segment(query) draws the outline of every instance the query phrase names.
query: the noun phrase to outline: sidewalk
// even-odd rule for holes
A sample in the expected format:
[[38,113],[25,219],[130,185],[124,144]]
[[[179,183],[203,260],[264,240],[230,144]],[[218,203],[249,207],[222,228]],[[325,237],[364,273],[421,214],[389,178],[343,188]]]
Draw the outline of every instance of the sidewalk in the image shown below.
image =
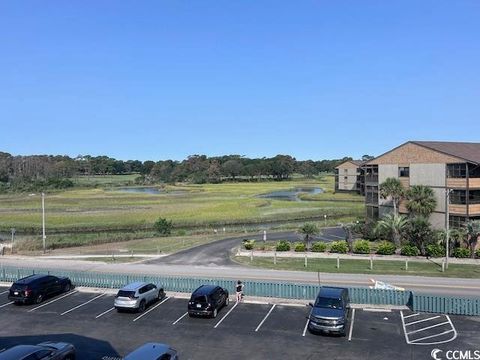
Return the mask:
[[[243,250],[238,248],[235,254],[236,256],[251,257],[253,252],[253,257],[269,257],[273,258],[275,256],[278,258],[299,258],[304,259],[306,255],[310,259],[320,258],[321,259],[338,259],[336,258],[355,260],[369,260],[372,258],[375,260],[400,261],[431,262],[436,260],[440,262],[445,258],[443,257],[426,259],[428,258],[421,256],[411,257],[398,255],[358,254],[345,254],[321,252],[299,252],[289,251],[281,252],[257,250]],[[480,265],[480,259],[472,259],[470,258],[464,259],[449,257],[449,263]]]

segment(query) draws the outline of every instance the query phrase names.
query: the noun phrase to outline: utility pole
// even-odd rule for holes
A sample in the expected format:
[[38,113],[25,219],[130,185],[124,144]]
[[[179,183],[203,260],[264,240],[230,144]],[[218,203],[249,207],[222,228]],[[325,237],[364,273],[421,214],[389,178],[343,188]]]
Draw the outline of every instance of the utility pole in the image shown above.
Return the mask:
[[446,210],[445,208],[446,216],[446,247],[445,268],[448,269],[449,248],[449,205],[450,201],[449,199],[450,195],[453,190],[454,189],[448,189],[448,188],[445,190],[446,194]]

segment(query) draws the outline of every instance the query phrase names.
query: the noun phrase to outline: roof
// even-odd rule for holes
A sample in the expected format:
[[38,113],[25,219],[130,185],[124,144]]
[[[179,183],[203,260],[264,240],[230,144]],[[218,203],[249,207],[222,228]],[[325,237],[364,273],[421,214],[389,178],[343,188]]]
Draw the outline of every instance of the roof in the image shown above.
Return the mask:
[[135,283],[131,283],[123,287],[121,290],[132,291],[134,291],[143,286],[147,284],[146,282],[133,282]]
[[209,294],[215,289],[219,286],[216,285],[202,285],[194,291],[194,294],[197,295],[205,295]]
[[330,287],[324,286],[320,288],[319,296],[330,298],[338,298],[340,297],[343,290],[345,290],[345,288],[335,287]]
[[16,283],[14,284],[28,284],[34,281],[47,276],[48,275],[42,274],[34,274],[18,280],[14,282]]
[[40,347],[33,345],[18,345],[1,352],[0,353],[0,359],[5,360],[18,360],[18,359],[31,354],[40,349],[38,348]]
[[347,163],[351,163],[359,167],[363,165],[366,161],[360,160],[349,160],[345,161],[335,167],[336,168],[341,167],[343,164]]
[[128,360],[140,360],[157,358],[161,355],[167,353],[171,348],[167,345],[159,343],[147,343],[131,352],[123,359]]
[[449,155],[460,158],[465,160],[476,164],[480,164],[480,143],[460,142],[453,142],[431,141],[409,141],[412,143],[421,146]]

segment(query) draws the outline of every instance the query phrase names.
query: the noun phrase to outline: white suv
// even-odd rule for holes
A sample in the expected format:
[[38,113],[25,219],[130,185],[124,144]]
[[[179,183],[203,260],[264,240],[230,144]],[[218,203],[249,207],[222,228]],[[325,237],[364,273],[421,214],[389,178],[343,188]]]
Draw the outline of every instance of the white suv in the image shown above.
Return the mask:
[[148,304],[164,298],[165,294],[164,290],[151,283],[141,282],[136,282],[127,285],[117,292],[114,302],[114,306],[117,310],[119,312],[123,310],[135,310],[142,313],[146,308]]

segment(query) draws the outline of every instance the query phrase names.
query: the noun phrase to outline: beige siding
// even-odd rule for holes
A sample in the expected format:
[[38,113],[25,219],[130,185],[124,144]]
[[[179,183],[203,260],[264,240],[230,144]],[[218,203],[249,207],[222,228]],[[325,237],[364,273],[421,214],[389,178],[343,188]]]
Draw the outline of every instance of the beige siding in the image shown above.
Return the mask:
[[445,204],[446,198],[445,189],[443,188],[433,188],[434,193],[437,201],[437,205],[435,211],[444,212],[445,212]]
[[382,164],[384,165],[379,165],[378,170],[379,168],[379,185],[383,182],[388,178],[398,178],[398,165],[396,164]]
[[444,187],[446,182],[446,164],[429,164],[424,163],[420,164],[410,164],[410,185],[422,185],[431,186]]
[[445,229],[445,214],[443,213],[432,213],[429,219],[431,224],[434,229]]
[[469,187],[472,188],[480,188],[480,178],[470,178],[469,181]]

